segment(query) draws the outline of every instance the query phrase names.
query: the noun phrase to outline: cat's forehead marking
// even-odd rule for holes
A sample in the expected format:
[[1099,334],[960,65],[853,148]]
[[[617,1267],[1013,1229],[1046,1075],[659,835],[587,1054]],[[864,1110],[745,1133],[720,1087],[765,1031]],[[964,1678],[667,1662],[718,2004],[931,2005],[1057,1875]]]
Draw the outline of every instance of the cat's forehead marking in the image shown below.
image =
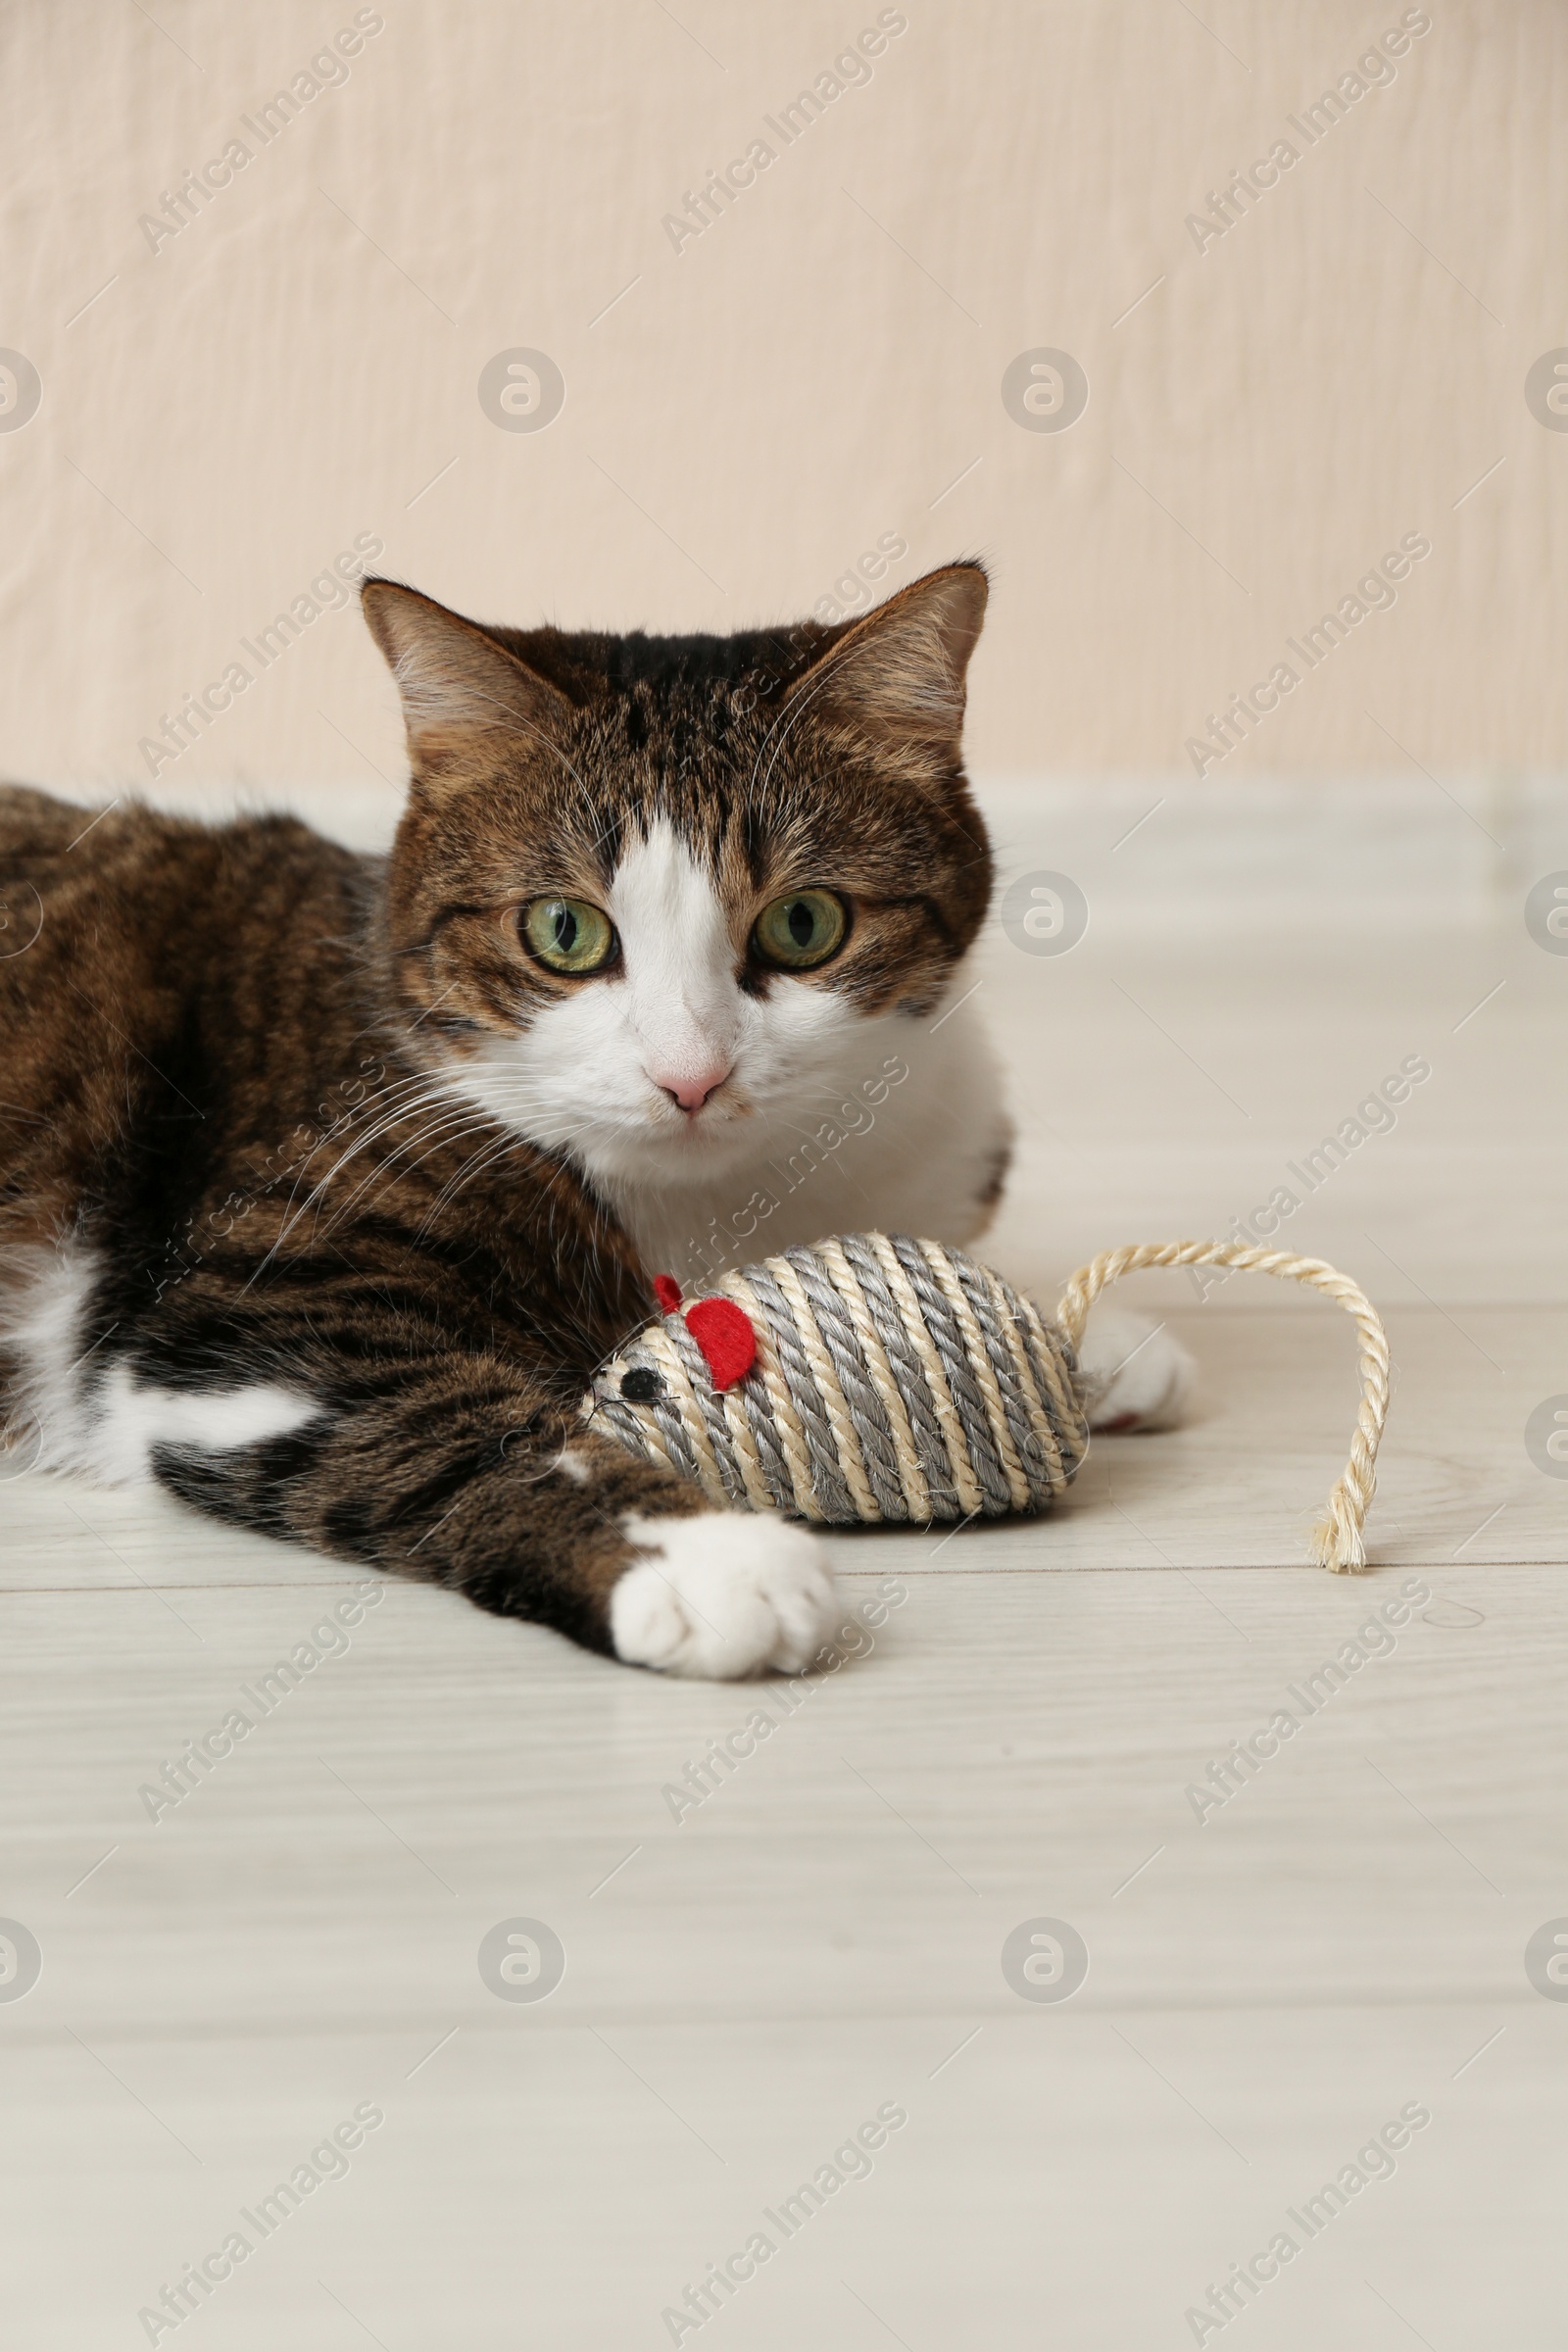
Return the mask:
[[732,1066],[748,1018],[737,983],[735,947],[713,878],[667,816],[660,815],[640,834],[628,835],[608,895],[610,911],[622,941],[627,1007],[643,1047],[660,1074],[655,1082],[663,1088],[689,1075],[722,1073]]
[[727,971],[734,960],[728,927],[712,874],[666,815],[654,818],[645,832],[627,832],[609,889],[609,909],[620,933],[629,962],[659,967]]

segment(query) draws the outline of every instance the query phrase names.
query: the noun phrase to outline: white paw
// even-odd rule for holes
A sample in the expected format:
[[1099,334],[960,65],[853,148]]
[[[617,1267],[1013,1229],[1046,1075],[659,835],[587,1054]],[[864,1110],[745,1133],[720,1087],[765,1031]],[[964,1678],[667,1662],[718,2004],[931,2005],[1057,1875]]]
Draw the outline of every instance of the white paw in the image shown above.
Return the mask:
[[1177,1427],[1185,1417],[1196,1379],[1195,1361],[1167,1328],[1125,1310],[1098,1307],[1091,1316],[1078,1356],[1088,1398],[1092,1431],[1151,1431]]
[[622,1522],[624,1533],[644,1557],[624,1572],[611,1596],[611,1629],[618,1658],[677,1676],[733,1680],[772,1667],[791,1673],[802,1671],[828,1641],[836,1614],[833,1581],[822,1546],[805,1528],[781,1518],[733,1512],[708,1512],[686,1517],[649,1518],[629,1513]]

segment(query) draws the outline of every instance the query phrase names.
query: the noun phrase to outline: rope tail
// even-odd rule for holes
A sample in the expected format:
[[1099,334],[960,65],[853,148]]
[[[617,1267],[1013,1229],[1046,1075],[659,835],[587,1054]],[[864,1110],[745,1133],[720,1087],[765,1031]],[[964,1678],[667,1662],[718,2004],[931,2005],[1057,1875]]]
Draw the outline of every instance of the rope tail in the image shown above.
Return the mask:
[[1309,1286],[1337,1301],[1355,1319],[1360,1339],[1359,1364],[1362,1386],[1356,1425],[1347,1467],[1328,1496],[1324,1515],[1310,1538],[1309,1554],[1314,1563],[1336,1572],[1357,1571],[1367,1565],[1362,1527],[1375,1491],[1375,1461],[1389,1401],[1389,1348],[1380,1317],[1358,1286],[1324,1261],[1244,1245],[1189,1241],[1164,1244],[1138,1244],[1102,1253],[1069,1277],[1055,1318],[1077,1350],[1091,1305],[1104,1288],[1127,1273],[1147,1267],[1215,1264],[1266,1273]]

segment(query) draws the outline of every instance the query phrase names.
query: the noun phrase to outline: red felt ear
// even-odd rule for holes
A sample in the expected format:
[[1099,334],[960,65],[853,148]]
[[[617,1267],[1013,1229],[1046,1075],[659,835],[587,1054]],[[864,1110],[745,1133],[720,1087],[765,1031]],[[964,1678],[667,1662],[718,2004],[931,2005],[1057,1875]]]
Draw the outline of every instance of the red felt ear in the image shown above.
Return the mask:
[[756,1360],[757,1343],[753,1326],[741,1307],[725,1298],[710,1298],[699,1300],[687,1311],[685,1320],[710,1368],[714,1389],[720,1393],[739,1383]]
[[673,1313],[680,1307],[682,1294],[679,1283],[670,1275],[661,1274],[654,1277],[653,1287],[656,1298],[662,1313],[666,1315]]

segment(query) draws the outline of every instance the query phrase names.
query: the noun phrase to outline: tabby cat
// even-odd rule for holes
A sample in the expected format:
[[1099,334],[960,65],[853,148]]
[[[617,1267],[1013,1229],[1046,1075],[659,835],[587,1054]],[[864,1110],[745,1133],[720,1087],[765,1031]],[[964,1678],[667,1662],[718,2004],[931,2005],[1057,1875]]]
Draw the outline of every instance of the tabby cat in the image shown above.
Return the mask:
[[390,580],[364,581],[363,610],[401,693],[413,781],[390,856],[358,857],[279,814],[210,826],[122,805],[84,830],[83,810],[22,788],[0,792],[0,876],[11,926],[0,943],[0,1244],[14,1460],[159,1484],[214,1517],[461,1591],[486,1609],[547,1624],[595,1650],[672,1673],[728,1676],[807,1664],[834,1620],[823,1546],[800,1524],[726,1512],[581,1426],[576,1403],[596,1365],[654,1311],[653,1274],[691,1278],[845,1226],[876,1225],[965,1244],[983,1227],[1004,1180],[1009,1132],[963,963],[990,901],[992,860],[959,757],[965,674],[987,601],[983,569],[965,562],[928,574],[854,623],[719,637],[616,636],[481,626]]

